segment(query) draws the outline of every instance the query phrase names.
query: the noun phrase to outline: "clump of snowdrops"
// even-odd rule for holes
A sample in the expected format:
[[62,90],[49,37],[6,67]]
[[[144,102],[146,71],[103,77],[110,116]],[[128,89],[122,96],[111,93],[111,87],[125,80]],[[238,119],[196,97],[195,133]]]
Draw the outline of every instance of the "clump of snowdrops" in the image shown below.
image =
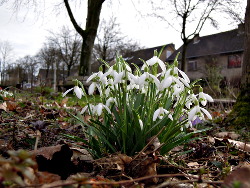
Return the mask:
[[13,93],[9,92],[5,90],[3,90],[0,86],[0,101],[7,99],[5,98],[13,97]]
[[[85,122],[83,117],[75,116],[83,125],[83,129],[86,135],[86,139],[82,139],[93,156],[98,158],[110,153],[121,152],[131,156],[140,151],[147,144],[147,140],[156,135],[162,145],[160,151],[163,155],[170,151],[174,147],[184,143],[190,141],[193,132],[186,132],[187,128],[192,127],[192,122],[198,118],[203,121],[206,117],[211,120],[211,115],[204,107],[208,101],[213,101],[212,97],[204,93],[202,87],[196,84],[197,82],[190,83],[188,76],[178,68],[177,57],[173,64],[169,65],[159,59],[156,52],[152,58],[144,62],[141,68],[134,64],[134,72],[122,57],[117,57],[115,65],[111,66],[104,62],[107,67],[107,71],[103,72],[101,68],[99,72],[92,74],[87,80],[87,82],[92,82],[88,89],[88,95],[94,95],[96,90],[100,93],[101,102],[93,103],[88,103],[87,95],[81,82],[76,79],[76,86],[63,94],[64,97],[72,89],[79,99],[85,97],[87,101],[87,105],[82,108],[81,114],[91,116],[90,121]],[[199,93],[195,94],[193,91],[194,87],[199,87]]]

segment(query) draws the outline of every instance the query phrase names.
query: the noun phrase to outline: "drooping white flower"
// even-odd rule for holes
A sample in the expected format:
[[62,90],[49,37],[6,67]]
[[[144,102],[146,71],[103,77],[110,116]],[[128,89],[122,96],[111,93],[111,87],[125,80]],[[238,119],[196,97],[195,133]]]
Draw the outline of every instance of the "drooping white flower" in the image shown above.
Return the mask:
[[111,112],[109,108],[105,105],[101,103],[97,104],[94,108],[94,112],[93,113],[97,114],[99,117],[101,115],[104,108],[108,111],[108,113],[112,114],[111,113]]
[[141,70],[144,70],[146,66],[152,66],[157,63],[158,63],[164,73],[166,71],[166,67],[163,61],[158,58],[157,56],[153,56],[152,58],[146,61],[146,65],[145,63],[141,68]]
[[204,108],[200,107],[201,111],[203,111],[204,114],[207,114],[205,115],[209,118],[207,119],[212,119],[212,117],[210,113]]
[[[189,84],[190,83],[190,79],[189,78],[186,74],[186,73],[177,68],[179,73],[180,73],[183,78],[185,82]],[[186,85],[186,84],[185,83],[185,85]]]
[[123,78],[125,72],[124,71],[117,73],[115,70],[113,74],[114,74],[114,83],[113,84],[121,83],[122,82],[122,78]]
[[111,97],[106,101],[106,105],[109,109],[111,103],[116,103],[116,102],[115,98]]
[[190,121],[194,121],[192,120],[196,119],[197,115],[197,112],[199,112],[199,106],[195,106],[189,111],[188,116],[188,120]]
[[89,95],[93,95],[94,92],[97,86],[97,83],[96,82],[92,82],[90,86],[89,85],[88,93]]
[[188,116],[188,120],[190,121],[194,121],[197,117],[201,117],[199,118],[204,119],[204,117],[203,113],[209,118],[207,119],[212,119],[212,117],[210,113],[205,109],[201,107],[198,105],[195,106],[189,111]]
[[94,74],[90,75],[86,81],[88,83],[89,82],[96,77],[97,77],[98,73],[92,73]]
[[133,84],[135,83],[129,83],[131,84],[127,85],[127,90],[139,89],[139,85]]
[[128,72],[132,72],[132,70],[128,64],[126,63],[125,62],[125,67]]
[[199,100],[204,107],[207,103],[207,101],[212,102],[214,102],[213,98],[209,95],[205,93],[204,94],[201,90],[201,92],[199,92]]
[[89,106],[89,109],[92,113],[93,111],[95,106],[91,104],[88,105],[87,105],[81,110],[80,114],[83,114],[88,108]]
[[139,119],[139,123],[141,130],[143,130],[143,126],[144,126],[142,121],[143,120]]
[[165,114],[169,116],[167,117],[173,121],[173,118],[169,111],[163,108],[164,107],[160,107],[154,112],[153,116],[153,120],[154,122],[157,118],[162,119],[163,118]]
[[106,79],[107,73],[103,74],[104,73],[100,71],[96,73],[94,73],[91,75],[90,75],[86,81],[87,83],[94,79],[96,79],[95,82],[98,80],[99,81],[104,84],[108,83],[107,82],[107,77]]
[[190,106],[195,102],[193,101],[198,101],[196,97],[196,95],[194,95],[193,93],[189,95],[186,100],[185,106],[189,109],[190,109]]
[[179,94],[182,90],[183,89],[179,86],[181,85],[176,84],[173,86],[174,90],[173,96],[174,94],[174,96],[178,96]]
[[84,96],[84,94],[82,90],[82,89],[77,86],[72,87],[74,88],[68,89],[65,93],[64,92],[62,96],[65,97],[70,91],[74,90],[74,92],[79,99],[81,99],[82,96]]
[[172,84],[172,77],[169,77],[165,78],[161,81],[155,76],[154,75],[150,75],[150,77],[152,77],[159,91],[161,91],[168,87]]

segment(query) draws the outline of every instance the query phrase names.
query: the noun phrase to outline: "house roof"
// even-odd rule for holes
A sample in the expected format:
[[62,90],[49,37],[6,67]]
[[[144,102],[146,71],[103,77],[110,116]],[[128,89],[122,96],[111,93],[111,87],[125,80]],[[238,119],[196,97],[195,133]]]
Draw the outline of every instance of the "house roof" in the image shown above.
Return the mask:
[[[242,30],[238,29],[228,31],[219,33],[205,36],[199,38],[195,44],[193,38],[188,45],[186,54],[186,58],[195,58],[203,56],[214,55],[231,53],[238,52],[243,52],[244,46],[244,36],[243,32],[239,32]],[[178,52],[182,52],[182,46],[172,54],[167,60],[168,61],[173,61],[175,58]],[[180,53],[179,58],[180,59],[181,58],[181,54]]]
[[140,59],[146,60],[145,61],[153,57],[154,53],[154,50],[157,50],[157,52],[160,52],[162,48],[167,49],[165,48],[170,47],[174,49],[175,45],[171,43],[172,44],[168,44],[160,46],[144,49],[139,50],[132,52],[128,54],[124,57],[125,61],[127,61],[129,63],[134,63],[141,66],[142,62]]

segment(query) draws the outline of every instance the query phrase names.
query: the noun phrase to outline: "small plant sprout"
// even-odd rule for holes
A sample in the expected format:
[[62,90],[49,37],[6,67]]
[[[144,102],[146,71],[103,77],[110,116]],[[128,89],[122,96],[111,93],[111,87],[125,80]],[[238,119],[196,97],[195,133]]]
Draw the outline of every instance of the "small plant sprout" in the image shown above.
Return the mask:
[[[168,153],[171,149],[190,140],[194,132],[187,132],[187,128],[192,126],[192,122],[198,118],[202,121],[203,120],[212,118],[208,111],[199,105],[205,106],[207,101],[212,102],[212,97],[204,93],[201,86],[197,85],[197,81],[191,83],[187,75],[182,71],[178,69],[177,57],[172,65],[165,63],[159,59],[159,55],[156,51],[154,57],[146,61],[142,60],[144,63],[140,69],[136,64],[130,67],[126,61],[121,57],[117,57],[115,65],[111,66],[104,62],[108,69],[104,73],[100,67],[99,72],[93,74],[88,78],[87,82],[92,82],[87,92],[95,98],[95,90],[97,89],[100,94],[100,101],[88,104],[82,108],[81,114],[87,114],[91,116],[91,121],[85,122],[83,117],[73,116],[83,123],[82,124],[86,137],[84,141],[88,149],[95,158],[102,157],[109,153],[120,152],[124,153],[128,155],[133,155],[138,152],[146,145],[149,138],[156,135],[162,145],[160,152],[164,155]],[[64,96],[72,89],[78,98],[85,97],[87,101],[87,96],[83,87],[80,81],[76,81],[77,85],[73,88],[65,92]],[[199,93],[195,94],[193,90],[197,86],[199,89]]]

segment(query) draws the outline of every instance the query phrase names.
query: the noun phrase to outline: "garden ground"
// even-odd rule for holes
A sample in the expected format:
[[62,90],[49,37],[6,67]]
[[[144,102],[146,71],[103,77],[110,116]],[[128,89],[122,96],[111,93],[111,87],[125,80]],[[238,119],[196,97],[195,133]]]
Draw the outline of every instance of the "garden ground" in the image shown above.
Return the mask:
[[[75,187],[85,186],[102,187],[212,187],[230,187],[250,186],[249,178],[250,176],[250,158],[249,127],[232,127],[229,122],[225,122],[228,112],[222,111],[218,109],[210,109],[213,116],[213,121],[205,122],[194,127],[195,129],[208,128],[212,128],[206,132],[197,134],[192,142],[178,147],[171,151],[168,156],[161,156],[158,147],[161,143],[158,143],[157,138],[152,138],[142,151],[134,156],[129,156],[120,153],[110,154],[103,158],[94,160],[92,158],[84,148],[84,143],[79,140],[72,140],[68,138],[71,136],[77,136],[82,139],[84,138],[81,124],[72,118],[70,114],[78,114],[84,104],[79,104],[73,95],[63,99],[60,94],[54,94],[43,92],[35,96],[31,94],[21,92],[12,97],[3,99],[0,104],[0,187],[60,187],[64,186]],[[84,117],[88,122],[88,117]]]

